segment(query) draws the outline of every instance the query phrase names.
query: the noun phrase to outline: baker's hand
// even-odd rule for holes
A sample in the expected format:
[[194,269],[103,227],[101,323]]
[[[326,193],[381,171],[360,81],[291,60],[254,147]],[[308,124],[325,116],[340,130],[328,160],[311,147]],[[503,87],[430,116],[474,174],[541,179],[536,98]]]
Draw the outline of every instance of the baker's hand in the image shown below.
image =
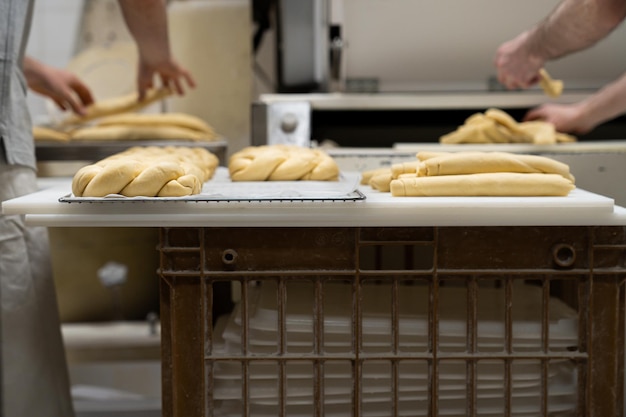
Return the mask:
[[139,99],[142,100],[148,90],[154,87],[155,78],[159,78],[161,86],[170,88],[174,92],[179,95],[185,95],[185,87],[193,88],[197,85],[190,72],[181,66],[171,58],[153,60],[142,58],[139,63],[137,86],[138,84]]
[[556,130],[563,133],[584,134],[592,130],[594,126],[584,118],[585,113],[581,103],[570,104],[561,104],[547,103],[531,110],[525,115],[523,121],[531,121],[538,120],[548,122],[554,125]]
[[494,61],[497,71],[498,81],[509,89],[525,89],[535,84],[539,81],[539,70],[544,66],[544,60],[530,53],[530,48],[528,44],[528,34],[525,32],[513,39],[504,43],[498,48]]
[[71,110],[77,114],[84,115],[86,106],[93,104],[94,100],[91,91],[88,86],[72,73],[68,71],[49,66],[29,57],[25,57],[23,63],[24,72],[29,88],[36,92],[52,99],[58,107],[64,110]]

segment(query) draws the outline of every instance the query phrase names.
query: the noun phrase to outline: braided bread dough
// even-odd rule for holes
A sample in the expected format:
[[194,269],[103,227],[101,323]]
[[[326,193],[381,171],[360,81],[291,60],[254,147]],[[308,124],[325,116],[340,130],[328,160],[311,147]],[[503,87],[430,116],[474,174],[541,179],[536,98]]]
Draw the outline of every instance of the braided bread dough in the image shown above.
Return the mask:
[[83,167],[74,176],[72,184],[72,192],[77,197],[103,197],[110,194],[118,194],[130,197],[138,196],[157,197],[176,197],[197,194],[201,191],[203,183],[212,177],[218,164],[218,158],[204,148],[168,147],[133,147],[123,152],[113,155],[94,164]]
[[327,154],[320,150],[288,145],[266,145],[268,146],[250,147],[245,148],[230,157],[228,167],[231,180],[236,181],[290,181],[299,180],[336,181],[339,177],[339,168],[333,159]]

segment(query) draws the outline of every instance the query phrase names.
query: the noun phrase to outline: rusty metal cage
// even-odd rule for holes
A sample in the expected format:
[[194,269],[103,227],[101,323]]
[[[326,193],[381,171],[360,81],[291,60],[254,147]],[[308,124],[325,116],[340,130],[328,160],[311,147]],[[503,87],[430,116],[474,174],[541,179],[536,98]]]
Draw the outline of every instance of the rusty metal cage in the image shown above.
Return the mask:
[[[355,416],[623,416],[624,345],[624,279],[626,275],[626,230],[622,227],[564,227],[271,228],[161,228],[160,257],[164,416]],[[241,291],[236,303],[231,303],[229,290],[234,282]]]

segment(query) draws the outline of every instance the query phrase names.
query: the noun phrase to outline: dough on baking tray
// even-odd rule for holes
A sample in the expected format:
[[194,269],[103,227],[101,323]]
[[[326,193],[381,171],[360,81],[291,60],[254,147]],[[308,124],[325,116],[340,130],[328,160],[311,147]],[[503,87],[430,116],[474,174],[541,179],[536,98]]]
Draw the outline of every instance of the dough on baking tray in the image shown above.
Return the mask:
[[179,140],[202,141],[212,141],[216,136],[211,136],[206,133],[184,127],[176,126],[142,125],[105,125],[80,128],[72,132],[71,136],[71,140],[78,141],[112,141],[135,140]]
[[34,140],[39,141],[47,141],[66,142],[70,140],[70,135],[65,132],[41,126],[33,126],[32,131]]
[[213,128],[203,120],[193,115],[182,113],[158,113],[154,114],[140,113],[125,113],[106,117],[97,122],[97,126],[109,126],[113,125],[130,126],[175,126],[192,130],[204,133],[209,138],[215,138],[216,134]]
[[464,175],[455,175],[424,177],[404,178],[392,180],[390,185],[391,195],[396,196],[565,196],[576,187],[571,181],[557,174],[515,173],[484,173]]
[[176,197],[197,194],[201,191],[203,183],[212,177],[218,164],[218,158],[207,150],[199,147],[190,148],[186,147],[134,147],[113,155],[94,164],[83,167],[73,176],[72,191],[75,197],[103,197],[110,194],[119,194],[130,197],[138,196],[157,197]]
[[236,181],[293,181],[300,180],[333,181],[338,180],[340,171],[335,161],[327,154],[321,150],[289,145],[268,145],[255,147],[247,147],[233,154],[229,159],[228,167],[231,180]]
[[82,124],[95,119],[122,113],[137,111],[165,98],[172,94],[171,90],[167,88],[149,90],[142,101],[138,101],[138,93],[136,92],[123,96],[98,101],[87,107],[85,115],[79,115],[73,114],[61,121],[60,125],[64,126]]

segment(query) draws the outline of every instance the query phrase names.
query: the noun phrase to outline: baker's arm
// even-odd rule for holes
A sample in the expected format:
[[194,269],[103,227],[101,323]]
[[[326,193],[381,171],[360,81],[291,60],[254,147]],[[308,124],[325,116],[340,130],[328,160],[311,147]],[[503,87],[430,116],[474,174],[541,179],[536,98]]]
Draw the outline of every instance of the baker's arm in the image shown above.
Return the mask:
[[94,100],[89,87],[85,84],[76,76],[70,72],[47,65],[29,56],[25,56],[22,63],[23,72],[29,88],[36,92],[52,99],[58,107],[64,110],[71,110],[79,114],[84,114],[85,110],[85,106],[92,104]]
[[146,91],[154,86],[154,77],[158,76],[163,86],[169,87],[179,94],[184,94],[183,82],[190,87],[195,87],[195,82],[191,74],[174,60],[171,52],[168,32],[166,8],[164,0],[118,0],[126,24],[138,47],[139,53],[139,62],[137,84],[140,100],[144,97]]
[[496,52],[495,64],[497,68],[499,81],[509,88],[526,88],[538,82],[538,71],[548,61],[588,48],[605,37],[622,22],[626,15],[626,0],[562,0],[551,13],[536,25],[509,41],[501,45]]
[[587,133],[599,125],[626,112],[626,73],[618,79],[604,87],[586,99],[577,103],[567,105],[553,104],[545,104],[528,112],[524,120],[543,120],[552,123],[558,131],[580,134]]

